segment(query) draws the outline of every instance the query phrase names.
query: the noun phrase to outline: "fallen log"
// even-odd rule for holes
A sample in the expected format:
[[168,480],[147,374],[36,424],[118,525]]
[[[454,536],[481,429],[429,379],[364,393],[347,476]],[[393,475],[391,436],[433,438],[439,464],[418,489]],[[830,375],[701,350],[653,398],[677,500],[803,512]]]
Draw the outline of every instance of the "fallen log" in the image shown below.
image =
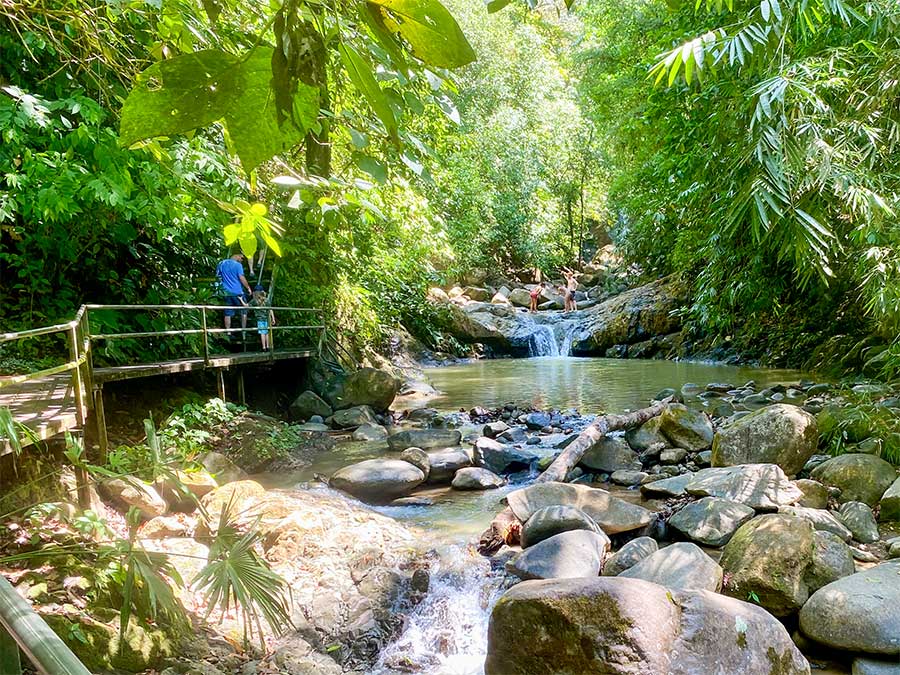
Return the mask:
[[[586,452],[610,432],[639,426],[662,413],[666,406],[673,399],[669,397],[648,407],[631,413],[605,415],[594,421],[570,444],[563,451],[545,471],[534,482],[564,482],[566,476],[580,461]],[[483,555],[492,555],[504,544],[512,545],[519,542],[521,524],[508,506],[494,518],[490,525],[481,535],[477,549]]]

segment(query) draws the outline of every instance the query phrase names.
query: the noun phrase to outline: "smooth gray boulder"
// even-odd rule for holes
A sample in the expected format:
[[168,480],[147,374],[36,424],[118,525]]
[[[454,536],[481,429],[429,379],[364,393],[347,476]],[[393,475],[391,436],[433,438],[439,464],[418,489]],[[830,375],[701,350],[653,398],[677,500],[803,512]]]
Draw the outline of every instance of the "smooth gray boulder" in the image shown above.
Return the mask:
[[657,584],[621,576],[520,582],[504,594],[493,608],[488,633],[488,651],[485,663],[485,675],[580,675],[592,673],[607,675],[694,675],[720,673],[751,675],[809,675],[809,665],[792,642],[785,628],[764,610],[744,602],[706,591],[667,589]]
[[514,468],[525,468],[540,457],[540,453],[528,448],[519,448],[509,444],[501,443],[486,437],[480,437],[473,443],[473,456],[475,465],[485,468],[495,473],[503,473]]
[[809,591],[813,592],[841,578],[855,573],[856,568],[851,548],[838,536],[830,532],[816,531],[814,535],[814,548],[812,560],[804,575],[804,579]]
[[525,522],[535,511],[546,506],[557,505],[572,506],[584,512],[596,522],[605,533],[609,535],[641,528],[649,524],[655,515],[649,510],[613,496],[604,490],[583,485],[552,482],[533,484],[525,488],[511,492],[507,496],[508,505],[519,520]]
[[383,412],[389,408],[400,388],[400,380],[390,373],[379,369],[364,367],[347,375],[342,381],[342,385],[329,390],[330,400],[331,405],[337,410],[360,406],[368,406],[377,412]]
[[333,474],[329,482],[330,486],[370,503],[386,503],[409,494],[413,489],[425,481],[425,474],[417,467],[403,460],[383,459],[370,459],[344,467]]
[[672,403],[667,406],[659,417],[659,431],[675,446],[691,452],[698,452],[710,447],[713,441],[714,431],[711,422],[705,413],[693,410],[683,404]]
[[850,453],[829,459],[815,467],[810,474],[812,478],[828,486],[836,487],[841,490],[839,502],[860,501],[872,507],[878,504],[885,492],[897,479],[897,471],[892,465],[879,457],[873,455],[858,453]]
[[595,521],[582,511],[572,506],[554,505],[541,508],[534,512],[524,523],[521,530],[521,543],[523,550],[559,533],[574,530],[585,530],[593,532],[602,532]]
[[820,482],[809,479],[799,479],[794,481],[795,486],[799,488],[804,495],[797,501],[796,505],[802,507],[818,509],[826,509],[828,505],[828,499],[829,497],[828,488]]
[[320,415],[323,419],[332,415],[333,411],[330,405],[312,391],[308,390],[303,392],[293,401],[289,407],[289,415],[292,420],[308,421],[313,415]]
[[407,462],[419,468],[423,473],[427,481],[430,473],[430,460],[428,454],[420,448],[411,447],[406,449],[400,454],[399,459]]
[[352,440],[356,441],[375,442],[385,441],[388,436],[387,430],[382,425],[366,423],[355,429],[351,435]]
[[815,641],[840,650],[894,656],[900,655],[900,565],[899,561],[882,563],[869,569],[840,579],[816,591],[805,604],[800,612],[800,628],[805,635]]
[[879,520],[884,521],[900,521],[900,477],[892,483],[892,484],[884,493],[880,501],[880,507]]
[[478,490],[495,489],[504,485],[506,481],[501,477],[489,470],[478,467],[465,467],[456,471],[451,484],[454,489],[461,490]]
[[896,660],[891,661],[859,657],[853,660],[851,675],[900,675],[900,663]]
[[593,471],[599,471],[607,473],[612,473],[619,470],[641,470],[641,463],[637,454],[628,444],[623,436],[604,436],[584,454],[579,464]]
[[691,590],[705,590],[717,592],[722,588],[723,570],[714,560],[695,544],[682,542],[661,548],[633,566],[620,573],[620,577],[641,579],[662,585],[670,589]]
[[852,534],[843,521],[830,511],[823,509],[816,509],[797,506],[784,506],[779,508],[778,512],[795,517],[805,519],[812,523],[815,530],[833,533],[845,542],[850,541]]
[[458,470],[473,465],[469,455],[465,450],[448,448],[444,450],[428,452],[430,471],[427,479],[429,483],[450,483]]
[[389,436],[388,443],[391,450],[398,452],[410,447],[415,447],[427,450],[459,446],[461,442],[461,434],[458,430],[442,429],[408,429]]
[[333,415],[325,420],[335,428],[346,429],[352,429],[366,424],[373,425],[378,424],[374,411],[370,406],[363,405],[335,411]]
[[506,563],[506,570],[523,580],[534,579],[593,577],[598,576],[601,564],[610,544],[609,538],[601,532],[586,530],[571,530],[554,535],[524,550]]
[[773,464],[748,464],[739,466],[706,468],[695,473],[685,487],[687,493],[702,497],[714,496],[739,502],[757,510],[775,510],[780,506],[794,504],[803,494],[787,477],[781,468]]
[[630,447],[638,452],[643,452],[649,449],[650,447],[660,443],[668,446],[668,440],[659,430],[660,418],[657,416],[652,418],[639,427],[626,431],[625,438]]
[[615,576],[635,565],[659,550],[658,542],[650,537],[643,536],[632,540],[623,545],[621,549],[606,560],[603,565],[602,572],[603,576]]
[[754,509],[734,501],[713,497],[706,497],[686,505],[668,519],[668,525],[692,540],[709,546],[718,547],[723,546],[728,542],[739,527],[755,516]]
[[852,534],[855,540],[864,544],[877,542],[880,538],[878,527],[872,509],[864,503],[856,501],[842,503],[839,510],[840,518]]
[[615,484],[627,487],[631,487],[639,485],[649,475],[641,471],[627,470],[619,470],[612,473],[610,477],[610,481]]
[[776,404],[756,411],[721,428],[714,436],[711,463],[713,467],[765,463],[776,464],[782,468],[787,475],[795,475],[802,469],[808,459],[815,453],[818,443],[818,430],[815,417],[797,406],[785,404]]
[[680,496],[686,494],[686,486],[693,477],[694,473],[687,473],[643,484],[640,487],[641,492],[646,495],[652,497],[669,497]]

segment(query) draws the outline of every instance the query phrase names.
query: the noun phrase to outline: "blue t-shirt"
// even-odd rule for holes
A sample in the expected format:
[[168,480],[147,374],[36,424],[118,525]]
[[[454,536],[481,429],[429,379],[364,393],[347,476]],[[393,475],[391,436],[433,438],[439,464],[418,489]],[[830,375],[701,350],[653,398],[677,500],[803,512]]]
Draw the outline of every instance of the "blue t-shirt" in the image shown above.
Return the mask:
[[243,267],[241,263],[231,257],[220,262],[217,267],[216,274],[220,280],[224,292],[228,295],[239,295],[243,294],[243,288],[239,277],[243,275]]

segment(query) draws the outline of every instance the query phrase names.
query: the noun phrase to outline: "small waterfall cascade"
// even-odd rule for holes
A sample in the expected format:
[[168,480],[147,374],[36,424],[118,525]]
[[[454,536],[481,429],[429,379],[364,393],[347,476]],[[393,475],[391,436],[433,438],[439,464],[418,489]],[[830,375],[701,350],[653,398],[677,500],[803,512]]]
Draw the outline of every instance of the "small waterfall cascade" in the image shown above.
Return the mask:
[[571,349],[576,326],[575,322],[568,321],[551,324],[534,323],[534,330],[529,337],[529,357],[565,357],[571,355]]
[[491,572],[489,562],[462,545],[449,547],[443,551],[439,563],[431,572],[428,594],[409,616],[403,633],[383,651],[373,675],[394,673],[398,671],[444,675],[481,675],[487,650],[487,630],[491,610],[502,592],[502,576]]

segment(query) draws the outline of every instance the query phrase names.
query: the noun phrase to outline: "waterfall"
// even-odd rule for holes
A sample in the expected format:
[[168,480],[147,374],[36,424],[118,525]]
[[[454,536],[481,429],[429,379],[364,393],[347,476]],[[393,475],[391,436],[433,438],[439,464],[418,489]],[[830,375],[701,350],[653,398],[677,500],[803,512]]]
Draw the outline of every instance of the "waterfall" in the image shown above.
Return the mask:
[[571,350],[575,329],[576,327],[574,323],[563,323],[556,326],[556,331],[559,336],[558,341],[559,345],[558,350],[560,356],[571,356]]
[[383,651],[374,672],[380,675],[399,671],[445,675],[481,675],[487,650],[487,629],[491,609],[502,591],[502,576],[491,573],[488,561],[464,546],[453,546],[445,550],[431,576],[427,595],[411,614],[401,635]]
[[560,356],[560,352],[554,331],[549,325],[535,324],[535,330],[529,337],[529,356],[534,357]]

